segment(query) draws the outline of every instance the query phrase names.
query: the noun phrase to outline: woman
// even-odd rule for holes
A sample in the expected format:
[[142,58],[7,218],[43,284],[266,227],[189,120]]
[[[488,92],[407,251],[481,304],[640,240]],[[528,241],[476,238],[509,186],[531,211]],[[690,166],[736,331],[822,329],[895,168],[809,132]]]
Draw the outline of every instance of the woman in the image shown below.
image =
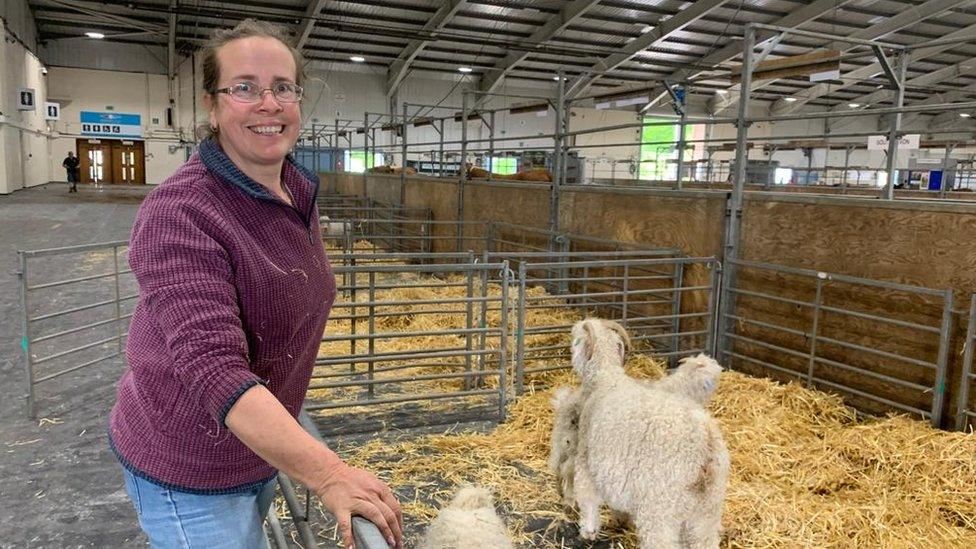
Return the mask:
[[134,222],[128,259],[141,289],[125,348],[129,367],[121,379],[110,421],[110,442],[123,467],[127,490],[153,547],[265,547],[261,524],[273,498],[277,469],[311,488],[338,520],[345,547],[352,547],[351,515],[361,515],[376,524],[392,546],[402,546],[401,509],[389,488],[370,473],[352,468],[302,429],[297,421],[335,290],[335,280],[319,239],[315,200],[318,178],[294,163],[287,154],[297,140],[301,124],[302,58],[276,27],[248,19],[231,30],[217,31],[203,51],[203,81],[210,133],[190,160],[145,199]]

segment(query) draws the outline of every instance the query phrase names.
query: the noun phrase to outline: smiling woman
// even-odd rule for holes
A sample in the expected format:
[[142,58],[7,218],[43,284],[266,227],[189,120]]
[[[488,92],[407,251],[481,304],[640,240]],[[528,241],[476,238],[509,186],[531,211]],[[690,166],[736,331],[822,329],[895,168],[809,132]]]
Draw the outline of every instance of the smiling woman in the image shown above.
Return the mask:
[[125,485],[152,547],[265,548],[261,525],[274,493],[277,469],[311,488],[338,520],[346,547],[352,547],[351,514],[370,519],[395,547],[403,543],[400,507],[389,488],[368,472],[347,466],[337,455],[306,433],[297,421],[335,292],[335,280],[320,240],[316,205],[318,177],[294,163],[288,154],[297,140],[301,124],[302,59],[279,28],[247,19],[231,30],[218,30],[203,51],[205,101],[210,121],[198,151],[145,199],[134,222],[128,259],[141,289],[127,340],[128,367],[118,385],[118,398],[110,418],[110,442],[124,469]]

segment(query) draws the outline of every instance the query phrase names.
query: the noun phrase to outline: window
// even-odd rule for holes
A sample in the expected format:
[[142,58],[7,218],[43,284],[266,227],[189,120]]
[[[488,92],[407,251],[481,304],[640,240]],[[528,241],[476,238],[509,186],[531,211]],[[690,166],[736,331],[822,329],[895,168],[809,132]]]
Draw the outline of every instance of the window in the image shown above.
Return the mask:
[[776,168],[774,175],[774,183],[777,185],[790,185],[793,175],[793,170],[790,168]]
[[[676,179],[677,173],[677,145],[680,135],[680,124],[668,124],[643,126],[641,136],[639,179],[654,179],[663,180]],[[645,124],[667,122],[672,120],[647,117],[643,120]],[[685,125],[685,140],[692,139],[693,126]],[[686,161],[691,159],[691,146],[686,146],[684,157]]]
[[517,171],[517,158],[513,157],[492,157],[491,162],[492,172],[500,175],[515,174]]
[[364,161],[366,154],[362,151],[352,151],[346,150],[344,154],[344,163],[346,172],[357,173],[362,173],[367,169],[375,166],[384,164],[384,158],[383,153],[376,153],[374,157],[371,153],[368,159],[368,163]]

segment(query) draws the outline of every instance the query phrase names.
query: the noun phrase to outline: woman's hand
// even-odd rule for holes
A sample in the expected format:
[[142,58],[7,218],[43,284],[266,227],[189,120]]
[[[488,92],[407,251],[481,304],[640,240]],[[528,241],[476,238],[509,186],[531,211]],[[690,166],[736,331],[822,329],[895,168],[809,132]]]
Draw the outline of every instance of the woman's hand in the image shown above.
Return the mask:
[[340,462],[329,472],[327,477],[320,482],[310,486],[337,521],[343,540],[343,547],[354,548],[354,540],[351,523],[352,516],[360,516],[375,524],[391,547],[399,549],[403,548],[403,528],[401,508],[390,488],[370,472],[352,467]]

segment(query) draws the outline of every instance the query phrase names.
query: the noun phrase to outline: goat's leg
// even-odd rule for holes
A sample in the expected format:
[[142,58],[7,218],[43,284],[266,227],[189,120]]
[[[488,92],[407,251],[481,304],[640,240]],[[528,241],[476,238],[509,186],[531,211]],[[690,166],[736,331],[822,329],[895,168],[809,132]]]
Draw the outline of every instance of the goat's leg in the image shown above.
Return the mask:
[[600,527],[600,507],[602,500],[597,490],[595,482],[584,464],[577,460],[574,475],[574,488],[576,501],[579,511],[579,521],[580,535],[583,539],[596,540]]
[[644,513],[635,519],[641,549],[682,549],[681,537],[682,524],[675,516],[667,513]]

